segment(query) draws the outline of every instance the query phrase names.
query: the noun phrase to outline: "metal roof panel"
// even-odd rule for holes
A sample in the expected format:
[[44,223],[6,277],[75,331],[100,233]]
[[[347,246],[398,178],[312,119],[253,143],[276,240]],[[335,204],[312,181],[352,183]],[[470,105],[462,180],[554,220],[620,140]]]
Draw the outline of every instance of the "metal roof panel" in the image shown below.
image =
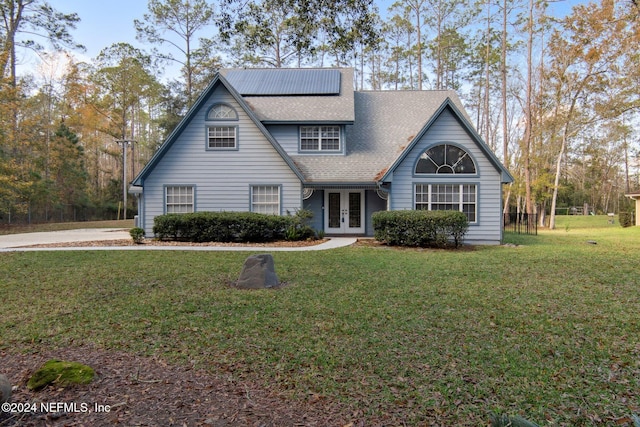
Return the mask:
[[340,95],[341,72],[336,69],[234,69],[228,71],[225,77],[238,92],[244,96],[325,95]]

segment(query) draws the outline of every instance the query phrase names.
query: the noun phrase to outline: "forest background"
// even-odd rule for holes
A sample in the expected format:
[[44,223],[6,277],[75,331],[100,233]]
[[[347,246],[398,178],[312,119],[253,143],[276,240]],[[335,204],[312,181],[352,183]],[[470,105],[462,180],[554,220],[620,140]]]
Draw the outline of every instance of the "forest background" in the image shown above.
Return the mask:
[[[554,6],[560,3],[535,0],[399,0],[394,3],[363,0],[148,0],[146,13],[131,22],[142,48],[134,47],[133,40],[123,40],[103,48],[95,58],[81,59],[84,47],[74,39],[74,30],[83,16],[55,9],[44,0],[0,0],[0,224],[116,218],[122,206],[124,185],[139,172],[221,67],[354,67],[356,90],[399,90],[454,89],[459,93],[479,133],[517,179],[504,189],[505,211],[534,213],[552,229],[556,216],[587,205],[595,213],[619,212],[633,209],[625,194],[640,189],[640,152],[638,117],[640,106],[640,5],[634,0],[605,0],[576,3],[559,17]],[[26,51],[36,54],[40,65],[24,72],[19,68]],[[129,198],[129,212],[136,211],[135,200]]]

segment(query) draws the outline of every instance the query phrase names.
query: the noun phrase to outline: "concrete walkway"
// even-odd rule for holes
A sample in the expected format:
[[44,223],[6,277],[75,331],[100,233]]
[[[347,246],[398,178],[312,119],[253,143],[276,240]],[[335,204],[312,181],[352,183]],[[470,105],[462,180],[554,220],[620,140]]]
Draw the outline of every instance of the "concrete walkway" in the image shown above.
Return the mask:
[[201,251],[249,251],[254,252],[258,251],[265,252],[288,251],[312,251],[325,250],[348,246],[356,242],[357,238],[347,237],[330,238],[327,242],[318,245],[297,247],[231,246],[160,246],[144,245],[122,246],[96,246],[35,248],[26,246],[42,244],[54,244],[93,241],[102,241],[126,239],[132,239],[127,229],[105,229],[83,229],[47,232],[40,232],[6,235],[0,236],[0,252],[55,251],[119,250],[160,250]]

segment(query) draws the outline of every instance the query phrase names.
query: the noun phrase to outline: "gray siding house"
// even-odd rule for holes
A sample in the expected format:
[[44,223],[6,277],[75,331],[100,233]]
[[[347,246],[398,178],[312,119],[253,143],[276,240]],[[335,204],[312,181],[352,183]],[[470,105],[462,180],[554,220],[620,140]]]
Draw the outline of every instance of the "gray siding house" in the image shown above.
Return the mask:
[[473,128],[458,97],[451,91],[354,91],[353,86],[353,69],[230,69],[219,73],[133,182],[129,190],[139,201],[139,225],[152,237],[154,216],[175,212],[214,211],[249,211],[282,215],[304,208],[314,212],[313,227],[330,235],[373,235],[371,216],[375,211],[413,209],[460,210],[469,217],[470,225],[465,241],[474,244],[500,244],[502,237],[502,184],[511,182],[513,178]]

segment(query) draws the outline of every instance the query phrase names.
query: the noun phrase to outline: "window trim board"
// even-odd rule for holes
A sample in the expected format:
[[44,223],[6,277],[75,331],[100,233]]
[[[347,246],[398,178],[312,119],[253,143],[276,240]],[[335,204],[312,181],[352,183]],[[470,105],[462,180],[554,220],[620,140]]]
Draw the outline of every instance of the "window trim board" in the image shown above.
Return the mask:
[[197,185],[193,184],[163,184],[163,213],[166,214],[170,212],[168,212],[167,195],[168,197],[167,190],[168,188],[185,187],[190,187],[192,190],[192,211],[188,213],[197,212]]
[[[344,128],[342,125],[334,124],[304,124],[298,126],[298,153],[303,154],[344,154]],[[337,128],[339,133],[338,138],[339,149],[322,149],[321,129],[324,127],[330,127]],[[318,149],[302,149],[302,128],[318,128]]]
[[256,212],[254,209],[253,197],[254,191],[254,187],[276,187],[278,190],[278,211],[277,215],[282,216],[283,212],[283,184],[267,183],[249,183],[249,212]]
[[[205,151],[239,151],[239,125],[226,125],[215,123],[217,124],[207,124],[205,127]],[[234,147],[211,147],[210,144],[209,128],[234,128],[234,136],[235,142]]]

